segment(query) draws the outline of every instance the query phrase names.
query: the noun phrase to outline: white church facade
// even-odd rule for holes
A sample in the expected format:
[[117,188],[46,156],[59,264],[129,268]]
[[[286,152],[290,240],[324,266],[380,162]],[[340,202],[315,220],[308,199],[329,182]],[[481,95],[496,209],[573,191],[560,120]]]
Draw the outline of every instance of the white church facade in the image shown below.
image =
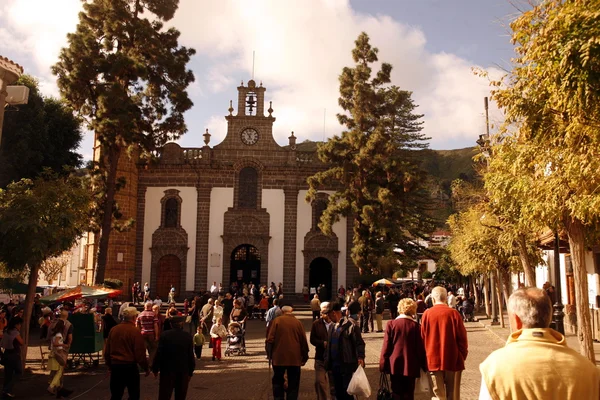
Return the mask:
[[[324,188],[312,204],[304,200],[308,189],[306,178],[327,167],[318,160],[315,151],[299,151],[293,132],[286,147],[281,146],[273,139],[273,111],[271,106],[265,110],[265,88],[252,81],[238,87],[237,114],[231,103],[227,117],[227,135],[221,143],[211,147],[208,130],[204,135],[205,146],[197,148],[183,148],[175,143],[165,144],[153,162],[143,164],[129,160],[121,161],[119,169],[126,182],[117,199],[122,214],[135,220],[135,226],[128,232],[114,233],[111,238],[106,277],[120,279],[127,286],[136,281],[149,283],[158,295],[165,296],[172,283],[180,294],[189,294],[205,290],[214,282],[229,286],[232,282],[283,283],[284,293],[300,293],[305,285],[309,287],[324,283],[330,290],[354,281],[358,273],[350,258],[352,223],[345,218],[334,224],[332,236],[322,235],[317,224],[332,188]],[[94,257],[91,249],[87,257]]]

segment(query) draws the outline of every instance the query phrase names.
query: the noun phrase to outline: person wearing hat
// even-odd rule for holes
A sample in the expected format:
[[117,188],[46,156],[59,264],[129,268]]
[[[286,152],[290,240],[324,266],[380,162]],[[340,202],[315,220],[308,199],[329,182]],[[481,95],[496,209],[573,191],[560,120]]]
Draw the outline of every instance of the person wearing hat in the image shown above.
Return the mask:
[[110,372],[110,383],[111,399],[122,399],[126,387],[128,391],[129,399],[134,400],[140,400],[140,379],[138,365],[144,370],[147,376],[151,373],[146,356],[146,346],[142,334],[135,324],[138,313],[136,307],[128,307],[123,310],[122,314],[123,322],[111,329],[105,346],[104,353],[105,362]]
[[189,382],[193,374],[195,367],[195,363],[193,338],[189,332],[183,330],[183,325],[185,318],[182,316],[171,316],[171,329],[164,331],[161,335],[158,344],[158,348],[152,364],[152,371],[155,377],[160,375],[158,400],[170,400],[174,391],[176,400],[182,400],[186,398]]
[[364,369],[365,349],[365,343],[361,335],[358,319],[361,309],[361,304],[353,300],[348,306],[346,317],[342,317],[341,304],[335,302],[331,308],[330,318],[335,324],[332,328],[329,334],[329,338],[325,354],[325,366],[326,370],[331,372],[337,400],[351,400],[355,398],[347,393],[348,387],[353,374],[360,364]]
[[[289,400],[294,400],[298,398],[301,371],[301,367],[308,361],[308,344],[302,323],[292,314],[293,310],[292,305],[284,305],[282,308],[283,315],[275,319],[270,327],[267,340],[267,353],[272,361],[274,375],[272,379],[273,394],[274,400],[282,400],[286,398]],[[284,386],[286,372],[287,372],[288,384],[287,391]]]
[[324,360],[324,356],[328,341],[330,328],[334,325],[330,318],[331,306],[330,302],[323,302],[320,306],[320,318],[313,322],[310,335],[310,342],[315,348],[315,362],[314,366],[315,372],[315,388],[318,400],[328,400],[328,391],[333,399],[335,398],[334,387],[330,379],[328,382],[328,374],[325,369]]

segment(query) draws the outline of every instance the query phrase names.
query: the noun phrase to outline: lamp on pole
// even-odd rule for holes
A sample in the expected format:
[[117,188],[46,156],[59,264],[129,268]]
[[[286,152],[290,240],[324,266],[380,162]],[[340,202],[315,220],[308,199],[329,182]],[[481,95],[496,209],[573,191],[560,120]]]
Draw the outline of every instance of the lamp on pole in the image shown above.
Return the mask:
[[[479,135],[479,138],[476,142],[486,160],[486,164],[489,162],[488,159],[490,156],[490,150],[489,152],[490,144],[489,117],[488,97],[486,96],[484,99],[484,103],[486,123],[486,133]],[[491,325],[499,325],[498,316],[498,306],[496,299],[496,290],[495,273],[491,271],[489,274],[491,298],[492,320]]]
[[554,276],[554,291],[556,299],[555,303],[553,306],[554,310],[553,315],[552,322],[554,329],[564,335],[564,316],[561,291],[560,259],[560,246],[559,242],[560,238],[558,230],[555,231],[554,248],[554,260],[553,264]]

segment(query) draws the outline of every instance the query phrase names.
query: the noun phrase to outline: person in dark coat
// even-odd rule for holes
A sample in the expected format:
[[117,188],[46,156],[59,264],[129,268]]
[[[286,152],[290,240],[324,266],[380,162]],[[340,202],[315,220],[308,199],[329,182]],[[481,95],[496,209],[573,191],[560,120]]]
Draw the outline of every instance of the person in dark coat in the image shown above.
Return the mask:
[[152,366],[152,372],[156,378],[160,373],[158,400],[170,400],[173,392],[175,392],[175,400],[182,400],[186,399],[189,382],[193,374],[195,367],[195,362],[192,336],[187,332],[183,330],[184,317],[175,316],[171,318],[171,329],[163,332],[160,337],[157,352],[154,358]]
[[427,365],[425,349],[421,336],[420,327],[416,320],[416,314],[417,304],[411,298],[403,298],[398,305],[399,317],[387,324],[380,359],[380,371],[391,375],[391,388],[395,399],[414,400],[415,379],[419,377],[422,369],[427,372]]
[[112,308],[106,306],[105,313],[102,317],[103,335],[105,343],[108,338],[111,329],[117,325],[118,324],[116,320],[114,318],[112,314]]
[[397,310],[399,299],[399,297],[395,290],[396,289],[391,288],[387,297],[387,298],[389,305],[389,309],[391,316],[392,319],[395,319],[398,315]]
[[354,396],[348,395],[347,390],[353,374],[360,364],[364,369],[365,349],[365,343],[362,338],[358,321],[358,315],[361,309],[361,305],[357,302],[351,302],[348,306],[348,317],[342,317],[341,305],[337,302],[332,305],[331,319],[335,324],[331,330],[329,336],[328,345],[325,352],[325,366],[326,370],[331,372],[337,400],[353,400]]
[[329,315],[331,311],[330,302],[324,302],[320,304],[321,312],[321,317],[317,320],[313,322],[310,335],[310,342],[315,348],[314,364],[315,374],[315,389],[318,400],[328,400],[328,392],[331,396],[331,398],[335,398],[335,392],[332,378],[325,369],[324,360],[324,356],[329,336],[329,332],[334,324],[331,320]]
[[[266,341],[267,345],[267,353],[273,365],[273,375],[272,380],[273,394],[274,400],[296,400],[298,397],[301,373],[301,368],[308,360],[308,344],[303,325],[296,317],[292,315],[293,309],[290,305],[286,305],[282,307],[283,315],[275,319],[270,327],[268,336]],[[288,385],[286,390],[284,386],[284,376],[287,372]]]

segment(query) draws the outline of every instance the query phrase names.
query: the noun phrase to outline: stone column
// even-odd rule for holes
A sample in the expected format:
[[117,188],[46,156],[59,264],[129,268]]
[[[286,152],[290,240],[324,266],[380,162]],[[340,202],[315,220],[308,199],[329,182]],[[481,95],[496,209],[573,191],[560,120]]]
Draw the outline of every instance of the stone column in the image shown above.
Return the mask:
[[283,277],[284,293],[289,294],[296,292],[295,286],[296,268],[296,241],[297,235],[296,228],[298,215],[297,212],[298,196],[299,192],[297,188],[284,188],[285,199],[284,226],[284,254]]
[[197,202],[197,218],[195,268],[194,285],[194,291],[200,291],[207,290],[207,274],[209,266],[209,248],[208,250],[209,236],[210,202],[212,188],[205,186],[197,186],[198,197]]
[[0,56],[0,144],[1,146],[2,131],[4,115],[4,111],[5,107],[7,94],[6,87],[16,82],[19,77],[23,72],[23,68],[19,65],[13,62],[7,58]]
[[[147,186],[138,183],[136,222],[136,238],[135,261],[135,268],[134,281],[138,282],[142,280],[142,272],[143,264],[142,266],[144,248],[151,247],[151,243],[144,243],[145,211]],[[132,289],[130,284],[128,290]]]

